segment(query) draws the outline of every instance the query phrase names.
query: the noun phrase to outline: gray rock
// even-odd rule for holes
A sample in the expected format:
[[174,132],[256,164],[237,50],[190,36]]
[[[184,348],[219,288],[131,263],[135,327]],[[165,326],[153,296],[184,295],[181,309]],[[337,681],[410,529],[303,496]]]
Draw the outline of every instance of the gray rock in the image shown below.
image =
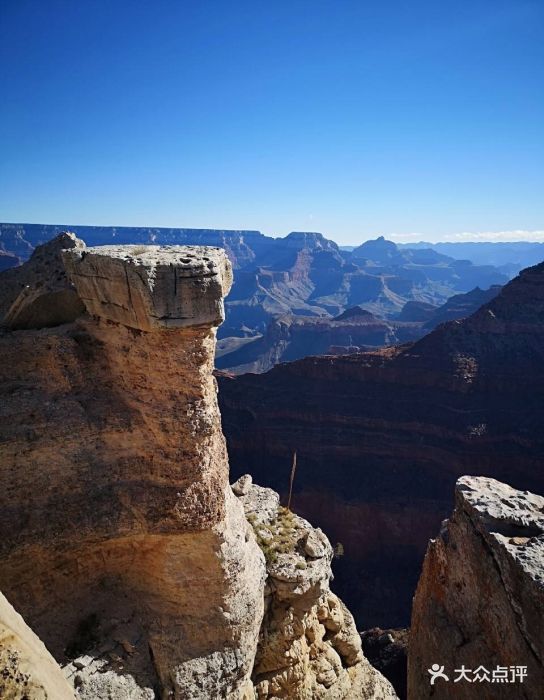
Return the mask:
[[[525,666],[528,674],[523,683],[493,683],[493,700],[504,700],[518,696],[533,700],[541,699],[544,683],[544,498],[526,491],[518,491],[491,478],[465,476],[457,481],[456,504],[452,517],[443,525],[439,536],[429,544],[413,605],[410,645],[408,683],[408,697],[427,698],[433,694],[427,670],[434,663],[447,664],[451,671],[462,666],[473,669],[482,666],[491,671],[497,667]],[[481,697],[481,686],[466,682],[456,684],[455,699],[470,700]]]
[[218,326],[224,319],[223,297],[229,292],[232,281],[231,266],[223,249],[201,246],[101,246],[80,250],[67,251],[62,255],[67,271],[89,313],[140,330],[148,331],[158,328],[178,328],[194,326]]
[[232,485],[232,489],[235,495],[240,496],[246,495],[249,491],[252,484],[252,478],[250,474],[246,474],[242,476],[236,481]]

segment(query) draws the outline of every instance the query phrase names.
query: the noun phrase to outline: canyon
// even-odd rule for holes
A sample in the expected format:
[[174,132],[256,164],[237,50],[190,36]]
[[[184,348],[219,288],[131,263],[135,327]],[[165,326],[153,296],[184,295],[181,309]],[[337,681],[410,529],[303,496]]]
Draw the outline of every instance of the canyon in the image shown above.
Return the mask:
[[[323,532],[281,505],[277,493],[254,484],[248,476],[229,486],[229,467],[218,407],[213,365],[217,328],[224,318],[224,299],[232,283],[231,265],[223,249],[206,246],[87,246],[66,232],[37,250],[27,264],[0,276],[2,310],[0,392],[0,589],[7,599],[0,598],[0,689],[5,697],[147,700],[154,698],[236,700],[370,698],[393,700],[396,696],[390,684],[366,660],[352,615],[330,588],[333,550]],[[59,294],[71,300],[60,317],[51,314]]]
[[258,482],[286,493],[293,452],[298,452],[293,499],[296,510],[326,532],[333,543],[341,543],[344,553],[337,563],[335,588],[354,614],[359,628],[408,626],[412,599],[427,544],[451,509],[456,479],[468,473],[499,479],[519,489],[544,493],[542,414],[544,387],[544,263],[527,269],[501,289],[495,297],[466,319],[446,322],[414,344],[349,355],[312,357],[276,366],[267,373],[235,376],[219,372],[219,398],[233,476],[249,470]]
[[[295,325],[299,316],[329,321],[357,305],[386,321],[395,320],[405,304],[410,301],[440,306],[452,295],[471,291],[476,285],[484,289],[508,282],[508,275],[493,266],[452,258],[430,249],[411,249],[399,247],[381,237],[366,242],[352,250],[343,250],[333,241],[319,233],[293,232],[284,237],[275,238],[252,231],[75,226],[65,227],[35,224],[0,224],[0,251],[21,262],[27,260],[34,249],[65,230],[70,230],[91,245],[162,245],[183,244],[217,246],[224,249],[235,271],[234,283],[225,303],[226,318],[218,332],[219,339],[231,339],[232,345],[266,333],[269,325],[280,317]],[[316,345],[310,354],[319,354],[321,346],[316,337]]]

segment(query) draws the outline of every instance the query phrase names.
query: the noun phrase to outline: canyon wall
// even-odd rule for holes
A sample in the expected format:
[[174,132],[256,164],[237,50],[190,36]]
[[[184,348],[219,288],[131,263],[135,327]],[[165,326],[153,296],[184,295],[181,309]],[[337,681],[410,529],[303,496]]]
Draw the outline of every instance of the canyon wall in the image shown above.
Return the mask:
[[[534,700],[541,699],[544,679],[544,498],[526,491],[521,492],[493,479],[480,477],[462,477],[456,485],[455,509],[451,518],[443,523],[439,536],[430,542],[414,600],[410,642],[408,684],[409,698],[459,699],[464,700],[524,698]],[[431,684],[431,671],[435,665],[442,668],[442,675]]]
[[544,375],[544,264],[525,270],[492,300],[469,318],[444,324],[413,345],[354,355],[314,357],[278,366],[263,375],[219,376],[219,398],[233,475],[250,471],[259,483],[286,492],[293,451],[297,450],[298,464],[294,490],[295,509],[315,524],[323,528],[333,543],[343,543],[344,556],[336,563],[336,590],[355,615],[359,628],[405,626],[409,623],[411,603],[427,543],[450,511],[456,478],[471,472],[503,480],[521,489],[544,491],[542,460],[544,453],[543,415]]

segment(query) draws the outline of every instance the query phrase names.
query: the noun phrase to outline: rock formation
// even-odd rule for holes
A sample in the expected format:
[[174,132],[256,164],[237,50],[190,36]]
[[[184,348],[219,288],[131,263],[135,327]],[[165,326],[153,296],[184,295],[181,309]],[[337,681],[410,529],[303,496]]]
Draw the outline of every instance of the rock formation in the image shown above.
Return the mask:
[[386,321],[359,307],[355,307],[334,318],[320,318],[300,316],[282,316],[271,321],[263,335],[254,339],[242,338],[237,339],[231,338],[219,340],[216,355],[216,368],[240,375],[245,372],[265,372],[280,362],[290,361],[313,355],[332,354],[343,354],[376,348],[419,339],[425,332],[421,324]]
[[72,249],[64,254],[73,281],[90,314],[75,323],[35,332],[5,332],[2,337],[2,432],[0,588],[55,655],[80,684],[79,695],[92,699],[108,692],[118,697],[153,697],[156,688],[179,698],[241,697],[252,688],[250,678],[262,613],[263,559],[228,484],[228,467],[212,376],[215,328],[221,320],[222,300],[230,284],[230,268],[222,250],[174,247],[166,249]]
[[298,463],[293,502],[298,512],[326,532],[333,542],[343,543],[345,554],[335,565],[335,589],[353,613],[360,629],[408,625],[412,598],[428,540],[450,511],[455,480],[462,475],[473,472],[507,481],[520,488],[543,492],[544,416],[544,263],[524,271],[501,290],[497,296],[469,318],[444,324],[413,345],[354,355],[314,357],[280,365],[262,375],[219,376],[219,398],[233,477],[250,470],[258,483],[283,491],[288,483],[292,452],[297,450]]
[[25,265],[13,268],[3,274],[0,289],[0,325],[15,329],[50,327],[73,321],[84,312],[84,306],[67,276],[61,256],[62,250],[72,248],[82,249],[85,245],[73,233],[64,232],[48,243],[38,246],[34,251],[30,260]]
[[330,590],[332,547],[322,532],[279,504],[278,494],[271,490],[254,485],[246,474],[233,485],[266,558],[265,613],[253,675],[258,700],[321,700],[337,698],[370,698],[377,700],[396,698],[393,688],[368,662],[362,652],[360,638],[351,615],[343,603]]
[[60,668],[43,644],[0,592],[0,698],[7,700],[74,700],[74,691],[63,675]]
[[[85,248],[70,237],[73,246],[62,254],[72,285],[87,312],[72,322],[45,328],[38,312],[32,318],[38,329],[3,328],[0,333],[0,588],[57,660],[78,697],[87,700],[150,700],[154,698],[252,700],[257,692],[266,698],[265,680],[284,674],[268,641],[275,636],[264,615],[265,559],[241,504],[229,487],[226,449],[217,404],[213,364],[216,328],[223,318],[223,299],[231,283],[230,265],[223,251],[215,248],[172,246]],[[297,672],[308,669],[308,678],[300,678],[296,698],[308,699],[308,688],[324,688],[319,698],[370,698],[374,688],[383,688],[383,697],[392,697],[388,684],[368,666],[354,640],[353,620],[337,601],[342,619],[335,643],[324,640],[302,647],[293,639],[292,654]],[[325,594],[336,601],[328,589],[330,546],[323,540],[314,544],[324,551],[305,592],[296,591],[296,567],[289,567],[283,584],[285,615],[291,606],[303,619],[307,611],[318,634],[322,631],[314,609]]]
[[[408,687],[410,698],[477,700],[482,697],[500,700],[514,698],[541,699],[544,681],[544,498],[525,491],[521,492],[493,479],[480,477],[462,477],[456,484],[455,509],[451,518],[444,523],[438,537],[430,542],[414,600],[410,643]],[[438,679],[431,687],[428,669],[438,662],[450,680]],[[467,670],[468,679],[456,680],[463,665]],[[474,674],[480,666],[479,675],[485,679],[476,682]],[[521,666],[527,671],[521,673],[515,669]]]

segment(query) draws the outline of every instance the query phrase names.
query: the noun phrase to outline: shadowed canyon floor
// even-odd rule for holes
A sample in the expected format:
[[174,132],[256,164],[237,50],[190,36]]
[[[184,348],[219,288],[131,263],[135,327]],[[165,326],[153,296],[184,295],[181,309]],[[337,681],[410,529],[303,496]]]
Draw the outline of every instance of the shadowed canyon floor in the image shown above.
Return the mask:
[[544,492],[542,457],[544,453],[543,415],[544,377],[544,263],[525,270],[487,304],[465,320],[446,323],[415,344],[371,353],[332,357],[315,357],[281,365],[263,375],[219,376],[220,404],[233,474],[251,471],[259,482],[286,492],[293,451],[297,451],[298,463],[293,500],[301,513],[326,531],[333,542],[342,542],[345,554],[338,562],[336,586],[355,614],[359,628],[405,626],[409,622],[411,601],[427,542],[450,510],[455,480],[463,474],[475,473],[500,479],[522,489]]

